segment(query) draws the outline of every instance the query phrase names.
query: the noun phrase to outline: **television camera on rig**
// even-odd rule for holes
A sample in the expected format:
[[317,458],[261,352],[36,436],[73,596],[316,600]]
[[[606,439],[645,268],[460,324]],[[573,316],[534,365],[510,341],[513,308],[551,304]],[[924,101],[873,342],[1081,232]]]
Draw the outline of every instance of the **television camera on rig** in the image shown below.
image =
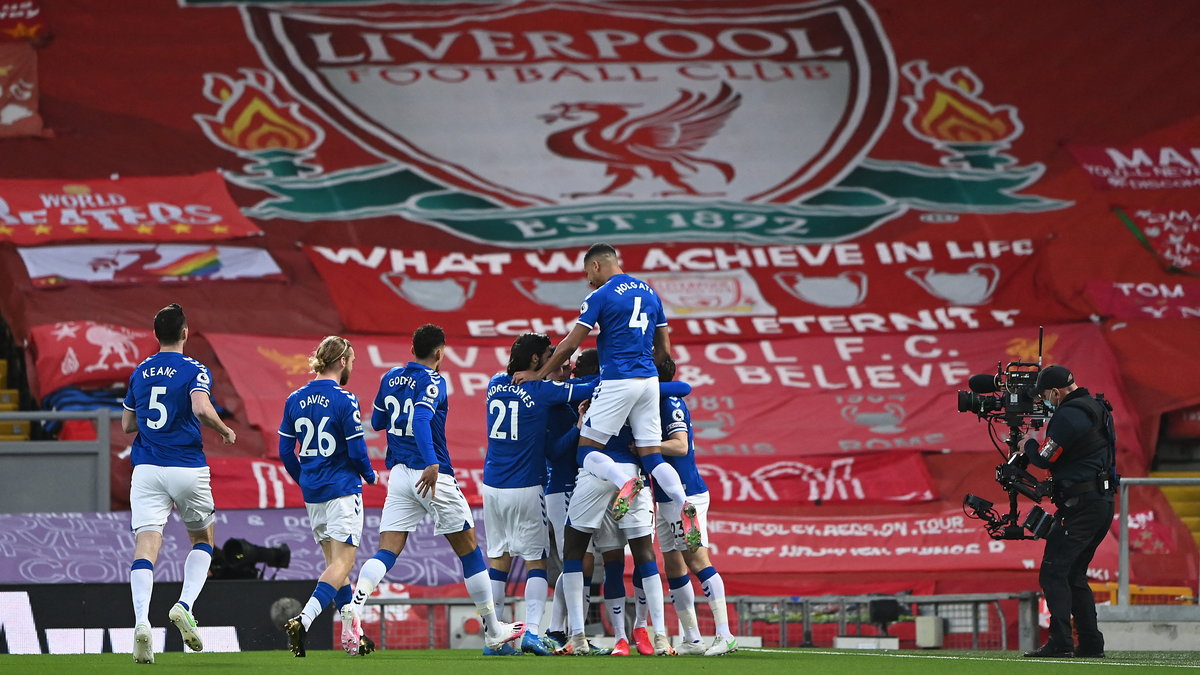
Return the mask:
[[[983,520],[990,538],[1015,540],[1044,538],[1053,524],[1052,516],[1035,503],[1024,521],[1019,523],[1018,494],[1038,503],[1051,494],[1050,481],[1039,481],[1027,471],[1029,460],[1018,448],[1027,430],[1036,431],[1044,425],[1048,417],[1035,385],[1042,368],[1042,330],[1039,329],[1038,362],[1010,362],[1005,367],[998,363],[996,374],[979,374],[971,376],[968,383],[970,391],[958,391],[958,412],[971,412],[989,423],[989,436],[1005,461],[996,467],[996,481],[1009,495],[1009,513],[1002,514],[993,509],[993,503],[969,493],[964,498],[964,509],[969,509],[968,517]],[[1008,428],[1007,437],[999,439],[995,425],[1002,421]],[[1001,443],[1007,446],[1007,455]]]

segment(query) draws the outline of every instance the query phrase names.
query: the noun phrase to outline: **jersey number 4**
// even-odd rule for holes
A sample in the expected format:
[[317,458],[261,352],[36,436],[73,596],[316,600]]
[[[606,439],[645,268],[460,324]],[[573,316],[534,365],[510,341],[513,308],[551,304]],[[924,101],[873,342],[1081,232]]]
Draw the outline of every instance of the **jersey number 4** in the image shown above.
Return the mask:
[[641,296],[635,296],[633,309],[628,324],[629,327],[639,329],[644,335],[649,325],[648,316],[646,312],[641,311],[642,301]]

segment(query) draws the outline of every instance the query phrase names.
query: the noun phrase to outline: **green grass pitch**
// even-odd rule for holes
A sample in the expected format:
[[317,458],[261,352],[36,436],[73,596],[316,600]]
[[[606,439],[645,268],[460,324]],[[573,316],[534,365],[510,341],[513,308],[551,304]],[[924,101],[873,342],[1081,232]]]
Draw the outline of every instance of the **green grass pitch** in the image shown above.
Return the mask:
[[481,674],[558,675],[568,672],[619,672],[632,668],[660,675],[739,672],[743,675],[762,673],[808,673],[856,675],[862,673],[911,673],[925,675],[995,674],[1000,675],[1098,673],[1200,672],[1200,652],[1111,652],[1104,660],[1032,660],[1022,658],[1018,652],[934,650],[874,651],[818,649],[747,649],[721,657],[626,657],[615,663],[612,656],[578,657],[485,657],[471,650],[402,650],[378,651],[366,657],[351,658],[338,651],[311,651],[305,659],[296,659],[288,652],[204,653],[196,654],[173,652],[156,655],[156,664],[136,666],[128,654],[67,655],[0,655],[0,672],[27,673],[181,673],[270,672],[284,674],[311,672],[355,674],[360,673],[442,673],[449,675],[475,669]]

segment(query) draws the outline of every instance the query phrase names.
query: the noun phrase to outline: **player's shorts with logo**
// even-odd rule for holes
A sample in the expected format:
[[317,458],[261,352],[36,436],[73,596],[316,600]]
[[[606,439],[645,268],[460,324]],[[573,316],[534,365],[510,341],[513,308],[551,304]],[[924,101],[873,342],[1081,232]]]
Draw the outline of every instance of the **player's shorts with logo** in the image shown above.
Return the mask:
[[[654,525],[653,502],[650,489],[643,489],[634,500],[628,512],[620,521],[611,521],[611,507],[619,488],[609,481],[586,471],[580,471],[568,508],[568,524],[581,531],[594,533],[594,538],[605,538],[606,534],[602,530],[607,519],[626,537],[633,539],[652,534]],[[615,465],[626,475],[626,480],[637,475],[638,465],[620,462]],[[599,549],[602,543],[611,545],[611,541],[596,541],[596,545]]]
[[306,503],[305,507],[309,517],[315,542],[319,543],[328,540],[343,542],[356,546],[360,544],[364,520],[361,493],[342,496],[322,503]]
[[213,523],[215,508],[211,491],[209,467],[168,467],[145,464],[134,467],[130,485],[131,527],[134,532],[144,529],[162,532],[173,506],[179,510],[180,517],[189,531],[203,531]]
[[541,485],[519,488],[498,488],[482,485],[484,523],[487,536],[487,557],[497,558],[507,554],[520,557],[526,560],[538,560],[548,555],[550,544],[544,489]]
[[433,517],[435,534],[444,535],[475,527],[469,506],[454,477],[448,474],[439,473],[433,498],[418,496],[415,486],[423,471],[398,464],[391,469],[388,479],[388,493],[383,509],[380,524],[380,532],[394,531],[413,532],[427,514]]
[[[686,552],[688,548],[685,541],[680,514],[681,505],[675,502],[657,502],[657,512],[655,518],[655,528],[661,552],[676,551]],[[696,522],[701,535],[701,546],[709,547],[709,539],[707,529],[707,513],[710,502],[710,495],[708,491],[694,495],[689,495],[688,500],[696,508]]]
[[581,435],[602,444],[618,433],[627,420],[632,429],[636,445],[641,448],[661,445],[661,425],[659,399],[659,382],[657,378],[630,378],[615,380],[602,380],[596,388],[586,413]]

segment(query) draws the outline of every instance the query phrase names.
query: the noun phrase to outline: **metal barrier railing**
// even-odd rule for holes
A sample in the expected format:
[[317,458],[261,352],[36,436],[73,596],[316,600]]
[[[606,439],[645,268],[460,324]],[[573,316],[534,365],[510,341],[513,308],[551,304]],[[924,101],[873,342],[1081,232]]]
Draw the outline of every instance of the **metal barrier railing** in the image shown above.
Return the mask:
[[[1130,583],[1129,534],[1129,487],[1140,485],[1169,486],[1200,486],[1200,478],[1190,477],[1146,477],[1128,478],[1122,477],[1120,482],[1119,533],[1118,603],[1122,606],[1128,606],[1130,602]],[[1198,581],[1198,595],[1200,595],[1200,581]]]
[[[760,637],[765,647],[832,647],[834,635],[863,635],[864,614],[872,600],[895,599],[905,609],[900,618],[910,620],[917,616],[937,616],[947,620],[946,647],[1009,650],[1008,620],[1003,604],[1016,602],[1018,642],[1021,650],[1037,647],[1037,594],[1033,592],[1007,594],[963,594],[920,596],[900,595],[793,597],[730,596],[727,601],[731,626],[735,634]],[[457,646],[454,640],[471,631],[460,625],[474,617],[474,607],[468,598],[429,598],[373,597],[366,601],[370,608],[364,615],[364,629],[380,648],[444,648]],[[712,623],[704,600],[700,599],[696,608],[702,634],[712,635]],[[673,610],[668,604],[668,625],[674,627]],[[604,601],[593,597],[593,605],[599,605]],[[604,618],[596,629],[606,628]],[[378,607],[378,617],[372,610]]]
[[[47,503],[53,503],[55,510],[74,511],[108,511],[110,507],[110,428],[111,412],[107,407],[90,411],[32,411],[0,412],[0,421],[53,420],[93,420],[96,426],[97,439],[89,441],[4,441],[0,445],[0,512],[42,511]],[[73,473],[85,468],[93,475],[83,476]],[[54,465],[56,459],[66,470],[61,472]],[[47,495],[55,495],[52,501]]]

